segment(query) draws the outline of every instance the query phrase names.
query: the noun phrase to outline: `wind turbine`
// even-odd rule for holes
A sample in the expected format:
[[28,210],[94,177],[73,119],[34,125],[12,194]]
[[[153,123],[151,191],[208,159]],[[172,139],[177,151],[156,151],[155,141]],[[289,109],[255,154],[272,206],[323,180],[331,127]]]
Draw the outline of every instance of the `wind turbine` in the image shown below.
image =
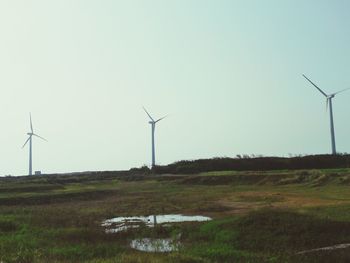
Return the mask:
[[162,120],[166,117],[167,117],[167,115],[157,120],[154,120],[151,115],[147,112],[147,110],[143,107],[144,110],[150,119],[149,124],[151,124],[152,132],[152,169],[155,165],[155,131],[156,123],[157,123]]
[[32,122],[31,113],[30,116],[30,129],[31,131],[26,134],[29,136],[22,147],[23,149],[28,142],[29,142],[29,175],[32,175],[32,137],[34,136],[46,141],[47,141],[46,139],[34,133]]
[[315,87],[317,88],[320,93],[326,97],[326,110],[327,108],[327,111],[329,106],[330,118],[330,126],[331,136],[332,154],[335,155],[336,155],[336,151],[335,134],[334,124],[333,115],[332,100],[335,96],[336,95],[340,93],[350,89],[350,88],[344,89],[339,91],[335,93],[329,94],[330,95],[327,94],[322,90],[308,78],[303,74],[303,77],[308,81]]

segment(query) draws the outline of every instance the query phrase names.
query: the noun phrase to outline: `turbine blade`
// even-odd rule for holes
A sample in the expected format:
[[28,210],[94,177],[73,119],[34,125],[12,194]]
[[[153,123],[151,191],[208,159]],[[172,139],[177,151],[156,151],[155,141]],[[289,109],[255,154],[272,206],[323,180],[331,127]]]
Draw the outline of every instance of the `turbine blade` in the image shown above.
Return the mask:
[[33,134],[33,136],[35,136],[45,141],[48,141],[46,139],[36,134]]
[[335,95],[341,93],[350,89],[350,88],[346,88],[348,89],[344,89],[337,92],[331,95]]
[[328,110],[329,102],[330,98],[327,98],[326,103],[326,113]]
[[324,92],[315,84],[308,78],[303,74],[303,77],[306,79],[315,87],[326,97],[328,97],[328,95]]
[[31,137],[30,135],[28,138],[29,139],[27,139],[22,147],[23,148],[24,148],[26,144],[27,144]]
[[144,110],[151,120],[154,122],[154,120],[151,116],[147,111],[144,106],[143,108]]
[[156,123],[162,120],[168,116],[169,115],[165,115],[165,116],[155,121],[155,123]]
[[30,124],[31,132],[34,133],[33,131],[33,127],[32,123],[31,112],[30,114]]

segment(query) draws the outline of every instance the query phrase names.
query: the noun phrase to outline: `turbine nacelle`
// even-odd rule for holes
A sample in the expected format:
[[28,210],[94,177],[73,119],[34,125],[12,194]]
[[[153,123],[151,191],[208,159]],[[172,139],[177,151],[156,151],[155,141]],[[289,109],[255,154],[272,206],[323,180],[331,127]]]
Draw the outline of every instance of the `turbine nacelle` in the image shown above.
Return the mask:
[[144,106],[143,108],[145,112],[148,116],[150,119],[151,120],[147,123],[154,125],[152,124],[155,124],[160,121],[167,117],[169,115],[166,115],[163,117],[159,119],[155,120],[153,118],[148,112],[145,108]]

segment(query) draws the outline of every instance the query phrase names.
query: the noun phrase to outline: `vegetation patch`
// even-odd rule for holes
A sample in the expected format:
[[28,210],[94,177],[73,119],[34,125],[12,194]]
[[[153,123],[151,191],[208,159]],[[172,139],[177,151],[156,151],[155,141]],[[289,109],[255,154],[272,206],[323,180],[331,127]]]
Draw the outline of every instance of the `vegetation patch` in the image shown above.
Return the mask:
[[[299,262],[349,262],[349,249],[324,252],[310,256],[295,254],[300,251],[350,242],[350,191],[347,183],[349,172],[348,168],[313,170],[287,170],[282,167],[273,171],[235,171],[229,170],[209,172],[205,170],[198,174],[157,174],[144,168],[121,172],[105,172],[23,177],[0,178],[0,188],[8,190],[0,192],[0,261],[8,263],[17,262],[31,262],[35,263],[52,262],[58,263],[69,262],[175,262]],[[196,222],[178,223],[171,226],[150,228],[144,226],[113,234],[106,234],[101,222],[106,219],[118,216],[148,215],[167,214],[201,215],[213,218],[211,222]],[[170,253],[145,253],[134,250],[129,246],[133,239],[147,239],[174,238],[180,242],[179,251]]]
[[18,228],[18,227],[17,223],[10,220],[4,220],[0,219],[0,232],[13,232],[17,230]]

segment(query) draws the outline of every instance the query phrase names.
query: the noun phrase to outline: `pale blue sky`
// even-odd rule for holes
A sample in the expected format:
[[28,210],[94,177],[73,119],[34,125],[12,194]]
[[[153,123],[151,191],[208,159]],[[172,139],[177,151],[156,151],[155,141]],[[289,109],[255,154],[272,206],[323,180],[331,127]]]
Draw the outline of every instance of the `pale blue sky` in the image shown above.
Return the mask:
[[[49,173],[74,171],[126,169],[151,163],[150,130],[147,117],[142,110],[142,104],[157,118],[169,113],[170,117],[159,123],[156,132],[157,163],[165,164],[179,160],[248,154],[280,155],[326,153],[330,152],[329,118],[325,110],[325,99],[301,77],[305,74],[327,92],[331,93],[350,86],[350,1],[320,0],[267,1],[139,0],[118,1],[114,0],[0,0],[0,120],[2,125],[0,140],[0,175],[9,174],[17,175],[26,174],[28,169],[28,148],[21,149],[29,129],[29,112],[32,112],[34,128],[37,133],[48,139],[48,143],[38,140],[34,141],[34,169]],[[340,94],[334,101],[334,107],[337,147],[339,152],[350,152],[349,93]]]

